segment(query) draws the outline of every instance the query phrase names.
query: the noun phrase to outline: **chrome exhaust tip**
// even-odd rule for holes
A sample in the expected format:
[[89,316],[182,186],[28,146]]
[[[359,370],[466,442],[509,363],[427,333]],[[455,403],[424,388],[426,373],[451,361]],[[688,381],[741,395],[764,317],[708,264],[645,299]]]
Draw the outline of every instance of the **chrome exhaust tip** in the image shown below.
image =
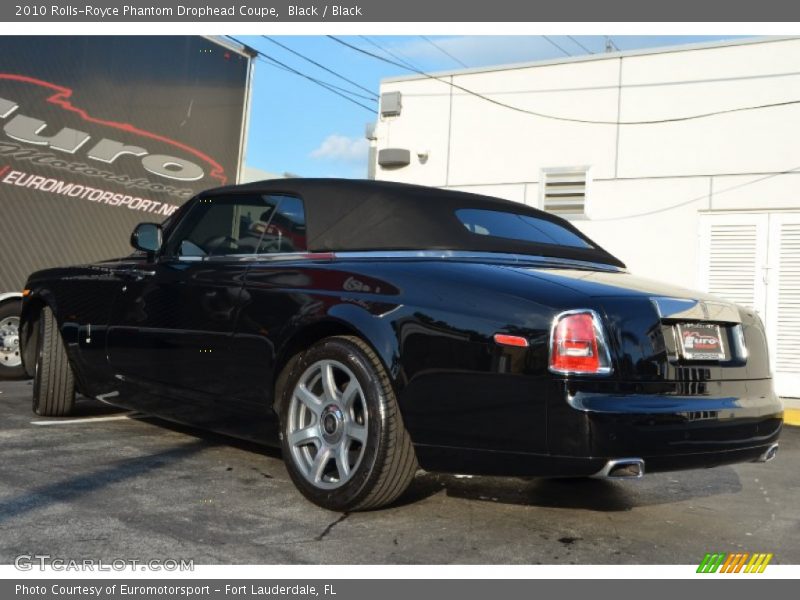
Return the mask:
[[645,470],[645,461],[640,458],[623,458],[610,460],[606,463],[602,469],[592,476],[596,478],[613,479],[640,479],[644,476]]
[[779,445],[778,443],[774,443],[763,453],[753,462],[765,463],[773,460],[776,456],[778,451]]

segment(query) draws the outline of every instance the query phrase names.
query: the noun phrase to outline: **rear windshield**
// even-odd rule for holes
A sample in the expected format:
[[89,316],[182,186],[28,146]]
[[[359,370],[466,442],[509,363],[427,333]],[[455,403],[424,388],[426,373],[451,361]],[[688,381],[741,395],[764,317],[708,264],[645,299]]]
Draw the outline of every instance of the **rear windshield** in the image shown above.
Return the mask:
[[523,241],[532,243],[565,246],[577,248],[595,248],[588,241],[561,225],[557,223],[531,216],[515,213],[481,209],[460,209],[455,212],[457,217],[468,230],[475,234]]

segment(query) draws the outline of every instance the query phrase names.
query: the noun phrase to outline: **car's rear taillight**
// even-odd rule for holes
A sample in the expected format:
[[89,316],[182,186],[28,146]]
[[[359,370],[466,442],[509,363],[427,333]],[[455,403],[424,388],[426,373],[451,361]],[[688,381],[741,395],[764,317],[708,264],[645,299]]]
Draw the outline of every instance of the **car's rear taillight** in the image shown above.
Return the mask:
[[610,374],[612,369],[609,353],[599,316],[596,312],[588,309],[563,312],[555,318],[551,333],[549,367],[550,371],[562,374]]

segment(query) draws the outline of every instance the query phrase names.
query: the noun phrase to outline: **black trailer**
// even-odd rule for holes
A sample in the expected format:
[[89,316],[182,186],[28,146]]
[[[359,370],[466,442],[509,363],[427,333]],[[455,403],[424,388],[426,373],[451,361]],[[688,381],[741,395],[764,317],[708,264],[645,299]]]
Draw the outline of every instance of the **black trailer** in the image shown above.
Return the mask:
[[243,159],[249,108],[253,57],[247,49],[219,38],[195,36],[134,37],[72,36],[25,37],[0,36],[0,378],[23,376],[18,353],[18,314],[23,283],[31,272],[47,267],[87,263],[128,253],[129,234],[137,223],[145,221],[162,222],[199,190],[238,182]]

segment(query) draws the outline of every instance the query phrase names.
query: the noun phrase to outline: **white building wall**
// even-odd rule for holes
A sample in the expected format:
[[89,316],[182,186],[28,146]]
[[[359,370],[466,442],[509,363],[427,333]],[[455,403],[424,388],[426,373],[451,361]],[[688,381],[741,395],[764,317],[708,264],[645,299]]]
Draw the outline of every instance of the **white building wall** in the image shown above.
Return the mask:
[[[587,125],[534,117],[491,104],[476,96],[453,90],[451,120],[449,186],[491,182],[537,181],[539,168],[556,165],[592,165],[597,177],[613,177],[613,159],[616,140],[616,127],[603,125]],[[616,121],[617,111],[618,60],[607,60],[471,75],[453,78],[460,85],[521,109],[581,119]]]
[[[588,166],[591,174],[585,217],[576,218],[575,225],[624,261],[633,272],[689,287],[697,287],[698,229],[700,211],[800,209],[800,174],[780,174],[800,167],[800,105],[735,112],[686,121],[645,125],[616,125],[621,122],[668,119],[800,99],[800,39],[777,39],[573,59],[561,62],[446,74],[447,80],[498,101],[535,112],[583,120],[612,122],[608,124],[573,123],[538,117],[498,106],[439,81],[428,79],[390,80],[383,83],[381,92],[402,92],[402,115],[381,119],[377,126],[378,148],[408,148],[413,160],[406,168],[387,170],[377,167],[377,178],[451,188],[497,196],[539,207],[539,186],[542,168]],[[668,252],[672,261],[654,261]]]
[[[449,113],[450,97],[446,85],[441,82],[424,79],[405,82],[402,87],[403,95],[402,117],[393,118],[389,117],[379,123],[375,133],[378,137],[378,148],[406,148],[411,150],[413,166],[399,170],[387,170],[377,167],[376,178],[403,181],[413,181],[419,184],[440,187],[446,185],[448,164],[447,149],[449,145],[448,139],[450,130]],[[428,152],[428,157],[424,163],[419,160],[417,155]],[[420,136],[419,126],[424,127],[424,135]],[[381,91],[392,91],[391,87]],[[413,173],[405,171],[413,168]]]
[[[774,39],[587,57],[558,62],[446,74],[447,81],[518,109],[505,108],[445,83],[428,79],[386,81],[381,90],[402,92],[402,115],[381,120],[376,129],[378,148],[406,148],[412,151],[412,164],[395,170],[376,169],[378,178],[439,186],[497,196],[541,208],[542,170],[557,168],[588,168],[584,214],[569,218],[593,239],[624,261],[633,273],[689,288],[708,287],[755,308],[764,320],[770,340],[775,389],[782,396],[800,397],[800,340],[799,251],[800,227],[800,38]],[[541,117],[542,113],[596,123],[579,123]],[[750,110],[741,108],[784,103],[780,106]],[[719,112],[704,118],[681,118]]]
[[[667,178],[650,180],[594,181],[588,208],[589,218],[574,223],[584,232],[611,253],[621,258],[632,272],[648,277],[690,288],[695,287],[695,269],[687,269],[687,265],[695,265],[697,254],[697,211],[708,207],[709,178]],[[663,260],[666,254],[670,260]]]
[[[631,57],[622,60],[621,121],[633,121],[665,119],[797,100],[800,96],[800,39]],[[788,106],[731,113],[701,119],[656,125],[620,127],[619,177],[628,177],[775,172],[800,166],[797,140],[800,106],[793,104]]]

